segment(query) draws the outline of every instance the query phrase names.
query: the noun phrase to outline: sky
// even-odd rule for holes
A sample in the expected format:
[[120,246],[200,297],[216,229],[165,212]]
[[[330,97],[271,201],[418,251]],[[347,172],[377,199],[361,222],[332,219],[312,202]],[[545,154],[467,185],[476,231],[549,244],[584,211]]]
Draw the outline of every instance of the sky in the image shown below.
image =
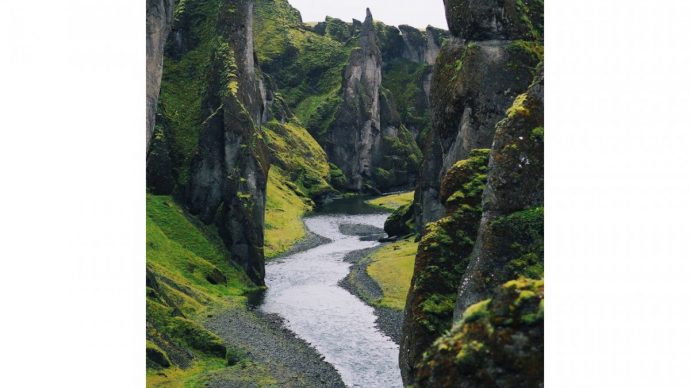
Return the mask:
[[366,15],[366,7],[370,8],[374,19],[395,26],[406,24],[423,29],[428,25],[440,28],[447,29],[443,0],[289,0],[289,3],[300,11],[304,22],[323,21],[327,15],[350,22],[353,18],[363,21]]

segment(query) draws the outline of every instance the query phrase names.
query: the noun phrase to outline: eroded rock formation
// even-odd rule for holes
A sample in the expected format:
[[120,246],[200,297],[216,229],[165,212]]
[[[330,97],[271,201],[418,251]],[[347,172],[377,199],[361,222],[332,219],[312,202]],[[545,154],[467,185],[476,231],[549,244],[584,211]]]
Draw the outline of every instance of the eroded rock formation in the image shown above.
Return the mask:
[[266,182],[269,166],[268,155],[259,130],[264,114],[263,97],[261,93],[260,80],[254,59],[253,34],[253,2],[249,0],[222,2],[218,19],[219,35],[223,40],[213,52],[207,90],[202,111],[209,115],[204,121],[199,141],[199,149],[192,162],[188,195],[189,210],[207,223],[215,223],[234,260],[242,266],[250,278],[257,283],[263,284],[264,272],[263,235]]
[[146,11],[146,48],[147,52],[146,61],[146,107],[147,111],[146,122],[146,145],[148,153],[150,141],[154,133],[156,109],[160,90],[163,67],[164,49],[165,43],[171,28],[172,18],[174,5],[172,0],[147,0]]
[[[506,1],[506,8],[488,7],[493,11],[485,11],[484,3],[498,3],[486,0],[477,2],[459,1],[446,1],[447,16],[453,37],[443,46],[436,64],[431,87],[431,109],[432,129],[424,145],[424,156],[415,197],[419,207],[416,217],[417,232],[421,233],[425,224],[443,216],[443,208],[439,200],[439,185],[444,174],[457,161],[465,158],[473,148],[490,148],[497,122],[504,117],[506,110],[517,95],[525,91],[532,79],[535,67],[542,57],[543,44],[535,37],[516,32],[540,24],[535,20],[508,12],[517,8],[508,6],[516,2]],[[502,24],[495,24],[495,13],[509,18]],[[533,7],[523,10],[527,16],[537,12],[536,0]],[[467,23],[473,28],[459,28]],[[480,18],[489,18],[485,22]]]
[[[538,205],[543,196],[538,179],[543,179],[543,160],[538,150],[543,132],[543,119],[522,123],[525,133],[506,135],[520,131],[506,129],[525,112],[538,116],[543,110],[543,100],[527,97],[538,92],[544,74],[533,83],[543,56],[543,1],[446,0],[445,5],[452,36],[443,46],[435,65],[431,86],[431,129],[424,142],[424,156],[415,194],[416,227],[422,238],[406,307],[400,361],[404,383],[424,386],[430,382],[449,382],[441,377],[442,372],[457,377],[456,370],[443,370],[434,356],[423,359],[434,340],[461,318],[469,306],[493,296],[497,286],[521,276],[539,279],[543,274],[543,232],[541,228],[543,208]],[[492,148],[488,169],[468,176],[467,168],[479,149]],[[458,386],[478,386],[469,381],[449,380]],[[500,203],[511,204],[512,208],[499,211]],[[428,378],[432,368],[438,380]],[[485,188],[479,184],[482,180],[490,182]],[[503,380],[497,376],[494,384]]]

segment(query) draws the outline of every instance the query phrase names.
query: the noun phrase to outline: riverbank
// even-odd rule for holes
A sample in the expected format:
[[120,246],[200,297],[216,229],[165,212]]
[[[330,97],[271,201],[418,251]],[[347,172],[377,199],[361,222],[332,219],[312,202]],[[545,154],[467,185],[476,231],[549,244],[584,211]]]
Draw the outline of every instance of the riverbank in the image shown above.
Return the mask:
[[376,323],[380,330],[399,345],[402,335],[402,328],[403,312],[399,310],[383,307],[376,302],[383,298],[383,292],[377,282],[367,274],[367,268],[371,261],[369,255],[382,247],[375,248],[352,252],[346,256],[344,260],[352,264],[351,270],[347,277],[340,281],[339,285],[369,305],[374,308],[377,318]]
[[[239,308],[220,311],[206,320],[205,324],[206,328],[218,335],[235,354],[233,355],[236,365],[208,373],[202,381],[207,387],[254,387],[266,385],[274,385],[282,387],[345,387],[338,373],[332,365],[324,361],[323,357],[316,350],[285,327],[282,319],[275,314],[265,314],[253,309]],[[245,369],[247,364],[260,368],[268,378],[263,381],[256,381],[256,376],[250,376],[246,379],[234,369]]]

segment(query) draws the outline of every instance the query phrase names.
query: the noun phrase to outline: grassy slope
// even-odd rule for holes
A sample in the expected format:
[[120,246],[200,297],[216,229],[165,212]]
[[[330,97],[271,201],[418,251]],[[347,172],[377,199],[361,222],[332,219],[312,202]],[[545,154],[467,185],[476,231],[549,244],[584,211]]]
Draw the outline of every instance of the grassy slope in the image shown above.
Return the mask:
[[[183,369],[175,365],[160,371],[152,368],[147,369],[147,386],[196,386],[208,371],[225,368],[226,362],[215,347],[220,340],[201,326],[200,320],[211,309],[221,307],[244,308],[244,293],[256,288],[241,270],[228,263],[220,240],[213,229],[196,223],[192,218],[186,216],[182,209],[168,196],[157,196],[147,195],[147,268],[154,273],[159,284],[159,291],[147,287],[147,348],[161,349],[170,340],[174,346],[189,350],[193,355],[193,362],[189,368]],[[258,379],[267,378],[259,365],[252,364],[230,368],[227,372],[241,376],[251,373]],[[206,278],[217,271],[227,280],[225,284],[213,284]],[[174,312],[176,307],[184,315],[184,319]]]
[[414,268],[414,262],[418,244],[414,241],[414,237],[411,237],[385,246],[370,255],[372,262],[367,268],[367,272],[379,285],[383,291],[384,297],[378,303],[382,306],[398,310],[403,310],[405,306],[407,295],[409,289]]
[[398,193],[375,198],[370,200],[366,201],[368,204],[384,208],[388,210],[395,211],[401,206],[406,205],[412,202],[414,198],[414,191],[409,191],[411,192]]
[[272,154],[272,165],[269,175],[267,194],[265,252],[267,258],[272,258],[287,250],[297,241],[306,235],[301,217],[314,206],[313,199],[332,189],[330,183],[331,170],[324,151],[305,127],[308,122],[315,128],[329,119],[330,112],[320,107],[338,100],[343,67],[350,53],[342,44],[328,37],[321,36],[305,29],[296,10],[285,0],[261,0],[256,2],[254,35],[256,52],[263,71],[275,82],[276,93],[296,115],[283,124],[276,121],[265,124],[265,137]]
[[287,0],[259,0],[255,8],[255,23],[254,36],[257,55],[263,71],[270,75],[275,82],[279,92],[304,126],[313,134],[326,130],[333,119],[336,108],[341,99],[340,92],[343,71],[355,42],[346,45],[327,36],[322,36],[309,30],[301,23],[298,11],[291,7]]
[[305,128],[294,122],[283,124],[274,121],[265,125],[265,138],[273,158],[273,164],[269,172],[265,221],[265,254],[267,258],[272,258],[287,250],[297,241],[304,237],[306,232],[301,217],[315,206],[312,198],[332,190],[329,184],[330,169],[325,152]]
[[295,192],[286,185],[287,179],[284,172],[275,166],[269,171],[269,178],[267,188],[267,197],[265,219],[265,257],[271,258],[276,256],[290,248],[295,242],[301,240],[305,235],[305,229],[301,219],[304,213],[310,209],[310,206],[303,201]]

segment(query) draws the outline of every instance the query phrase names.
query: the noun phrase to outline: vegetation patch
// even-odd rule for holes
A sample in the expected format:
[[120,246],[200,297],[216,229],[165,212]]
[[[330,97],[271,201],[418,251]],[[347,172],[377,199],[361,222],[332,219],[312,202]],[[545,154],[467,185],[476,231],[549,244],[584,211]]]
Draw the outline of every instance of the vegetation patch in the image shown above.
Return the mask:
[[147,385],[183,384],[210,370],[223,367],[226,351],[223,342],[199,323],[210,309],[219,307],[230,308],[243,308],[246,293],[257,289],[241,269],[234,265],[214,227],[205,225],[190,216],[169,196],[156,196],[148,194],[147,199],[147,246],[146,323]]
[[383,292],[383,298],[378,303],[382,306],[398,310],[404,310],[407,295],[411,281],[414,268],[414,262],[418,244],[417,244],[412,237],[385,246],[379,249],[370,255],[371,263],[367,268],[368,275],[374,279],[379,285]]
[[484,300],[467,308],[461,321],[455,325],[451,332],[439,337],[425,354],[416,372],[416,386],[452,386],[460,380],[472,386],[543,386],[544,284],[543,280],[517,278],[498,287],[493,298]]
[[414,198],[414,191],[410,191],[408,192],[396,193],[383,196],[372,199],[366,201],[367,204],[379,207],[387,210],[394,211],[402,206],[411,204]]
[[267,190],[265,220],[265,241],[264,250],[266,258],[272,258],[284,252],[305,236],[306,230],[301,218],[311,207],[296,192],[296,190],[288,186],[289,179],[279,167],[273,166],[269,172]]

